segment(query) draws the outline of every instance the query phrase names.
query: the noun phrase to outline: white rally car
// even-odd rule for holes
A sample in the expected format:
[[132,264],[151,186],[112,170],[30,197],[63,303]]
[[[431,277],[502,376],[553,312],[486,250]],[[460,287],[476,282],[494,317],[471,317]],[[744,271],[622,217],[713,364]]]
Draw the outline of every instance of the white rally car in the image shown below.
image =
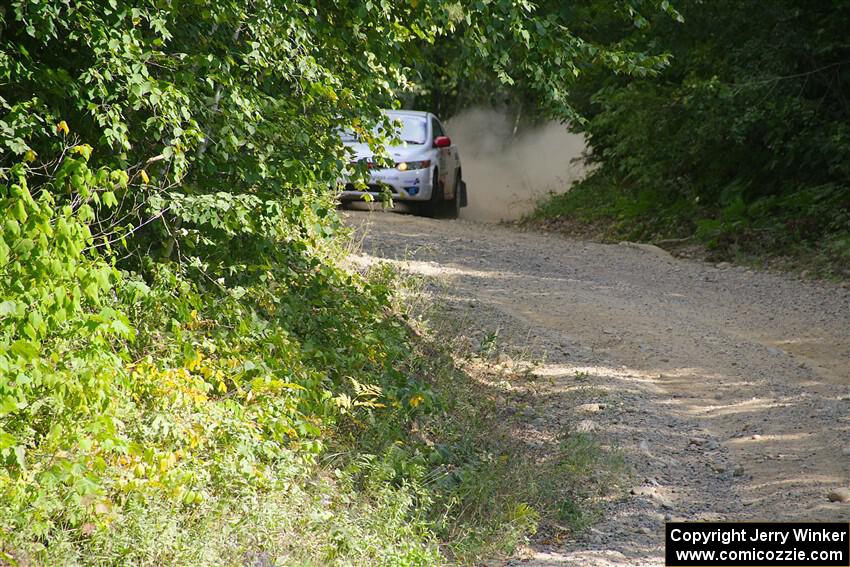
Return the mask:
[[363,199],[367,193],[378,199],[384,190],[388,189],[393,199],[414,205],[419,211],[430,216],[458,217],[460,207],[466,206],[466,187],[463,179],[459,153],[437,117],[427,112],[386,110],[386,115],[400,125],[397,133],[400,143],[386,148],[396,167],[387,168],[379,166],[373,162],[373,154],[368,145],[358,140],[352,133],[342,132],[343,143],[353,151],[355,161],[365,161],[369,169],[368,191],[359,191],[350,183],[345,183],[340,197],[343,202]]

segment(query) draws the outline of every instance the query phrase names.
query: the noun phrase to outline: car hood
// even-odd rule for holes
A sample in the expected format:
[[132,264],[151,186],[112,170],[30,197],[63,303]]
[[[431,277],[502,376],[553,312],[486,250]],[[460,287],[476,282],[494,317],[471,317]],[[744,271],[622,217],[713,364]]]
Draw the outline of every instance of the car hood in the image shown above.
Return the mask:
[[[431,148],[425,145],[417,145],[412,144],[405,146],[391,146],[387,148],[389,154],[396,162],[407,161],[414,161],[422,159],[428,159]],[[354,154],[353,161],[358,161],[365,158],[371,158],[374,154],[367,144],[363,143],[345,143],[345,145],[353,150]]]

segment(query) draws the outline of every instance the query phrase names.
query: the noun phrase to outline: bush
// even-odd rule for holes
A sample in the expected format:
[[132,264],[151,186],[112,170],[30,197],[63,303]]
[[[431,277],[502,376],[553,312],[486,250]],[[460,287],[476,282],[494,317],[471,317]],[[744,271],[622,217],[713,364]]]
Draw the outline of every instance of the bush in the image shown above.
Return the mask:
[[[48,564],[86,562],[105,555],[112,562],[167,560],[205,563],[209,556],[188,548],[201,529],[185,524],[194,517],[212,516],[225,523],[227,506],[241,506],[265,496],[291,507],[282,495],[301,483],[328,445],[342,442],[337,432],[362,430],[362,420],[405,421],[410,393],[423,388],[393,365],[406,348],[407,336],[386,303],[391,290],[386,281],[368,280],[306,254],[299,263],[272,264],[261,276],[240,278],[247,285],[204,289],[187,276],[193,269],[161,263],[151,270],[149,280],[117,270],[92,250],[95,242],[87,227],[93,213],[110,208],[104,191],[91,184],[113,175],[109,171],[90,172],[85,157],[67,157],[59,166],[57,181],[71,171],[78,206],[57,207],[50,191],[29,194],[25,166],[15,166],[2,195],[4,208],[14,212],[4,226],[2,280],[2,302],[4,354],[0,355],[0,398],[3,404],[0,527],[8,559],[32,557]],[[384,495],[371,513],[404,515],[413,502],[401,485],[392,497],[378,485],[366,494]],[[412,524],[405,544],[414,558],[434,557]],[[163,536],[158,545],[138,547],[145,529]],[[228,553],[249,544],[239,529],[235,541],[221,543]]]
[[[0,7],[0,204],[5,212],[0,252],[0,562],[25,564],[234,563],[273,552],[297,562],[419,565],[437,562],[430,491],[421,480],[429,468],[414,451],[400,450],[415,416],[437,403],[423,380],[408,372],[411,337],[394,306],[393,286],[385,275],[365,277],[341,268],[343,230],[335,213],[334,187],[344,175],[355,182],[366,174],[340,142],[339,129],[352,130],[381,156],[386,138],[372,134],[378,123],[393,131],[379,108],[394,106],[411,83],[409,64],[424,47],[464,25],[466,46],[477,60],[510,82],[502,63],[510,55],[515,78],[529,77],[562,113],[568,109],[552,84],[569,73],[560,62],[593,58],[586,46],[569,36],[558,18],[530,19],[526,4],[447,4],[440,1],[321,4],[312,1],[182,2],[71,0],[64,2],[11,1]],[[637,66],[635,53],[621,53],[608,67]],[[335,453],[348,456],[327,471],[322,465]],[[524,40],[493,46],[491,34]],[[252,520],[265,530],[262,537],[247,528]]]
[[[847,238],[850,203],[850,132],[843,92],[848,91],[848,50],[842,23],[850,16],[846,4],[828,2],[804,7],[792,0],[771,3],[768,9],[759,2],[710,2],[688,1],[677,4],[686,20],[680,24],[656,17],[646,29],[629,29],[612,21],[588,18],[587,33],[598,40],[620,40],[631,46],[670,50],[670,65],[656,80],[607,77],[593,71],[582,77],[570,100],[588,120],[574,125],[587,135],[596,169],[588,180],[538,210],[539,217],[564,209],[580,209],[580,218],[598,217],[602,207],[591,200],[590,192],[603,188],[598,200],[610,200],[606,214],[616,236],[652,240],[693,236],[720,255],[817,257],[816,267],[839,272],[848,259],[839,243]],[[574,7],[582,14],[600,14],[598,2],[591,0]]]

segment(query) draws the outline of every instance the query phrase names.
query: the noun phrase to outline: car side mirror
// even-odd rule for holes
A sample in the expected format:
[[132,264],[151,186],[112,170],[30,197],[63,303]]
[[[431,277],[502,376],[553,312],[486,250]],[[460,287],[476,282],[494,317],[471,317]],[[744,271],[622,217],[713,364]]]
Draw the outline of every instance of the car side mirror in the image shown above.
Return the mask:
[[441,148],[448,147],[452,145],[451,139],[447,136],[437,136],[433,142],[434,147]]

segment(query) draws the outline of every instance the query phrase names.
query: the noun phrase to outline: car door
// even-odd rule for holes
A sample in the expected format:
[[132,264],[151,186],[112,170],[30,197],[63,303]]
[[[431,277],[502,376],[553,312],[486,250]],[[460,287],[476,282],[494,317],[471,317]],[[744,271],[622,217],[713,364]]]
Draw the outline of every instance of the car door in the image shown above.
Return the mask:
[[[443,185],[445,198],[453,198],[454,184],[454,178],[456,167],[456,161],[454,156],[457,152],[456,148],[453,143],[449,147],[437,148],[437,162],[439,174],[439,180]],[[447,135],[439,120],[435,116],[431,116],[431,120],[432,140],[438,137]]]

